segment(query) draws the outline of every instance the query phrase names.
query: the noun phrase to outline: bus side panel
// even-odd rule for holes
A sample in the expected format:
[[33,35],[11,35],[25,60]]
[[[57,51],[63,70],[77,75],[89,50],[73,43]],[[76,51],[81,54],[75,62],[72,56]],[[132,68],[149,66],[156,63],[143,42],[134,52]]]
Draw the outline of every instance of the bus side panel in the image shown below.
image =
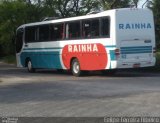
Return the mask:
[[32,64],[34,68],[51,68],[60,69],[62,68],[60,60],[60,56],[59,52],[35,52],[31,51],[33,52],[22,52],[20,58],[21,56],[21,62],[24,67],[26,66],[26,63],[28,59],[31,60]]
[[62,54],[62,58],[64,66],[68,69],[70,69],[70,65],[72,58],[77,58],[79,61],[81,66],[81,70],[100,70],[105,69],[105,68],[108,63],[108,58],[105,47],[101,44],[97,43],[98,44],[94,43],[90,43],[92,44],[74,44],[66,45],[63,49]]
[[154,27],[153,14],[150,10],[144,9],[137,9],[135,10],[130,9],[126,10],[118,10],[116,16],[116,26],[117,44],[119,51],[120,54],[118,60],[118,68],[128,68],[143,67],[154,66],[155,62],[155,55],[153,51],[154,51],[155,47],[155,36]]
[[110,47],[109,48],[106,44],[107,49],[109,49],[109,52],[108,50],[110,57],[110,67],[105,69],[116,69],[117,67],[117,60],[116,56],[115,51],[117,47],[116,39],[117,41],[116,32],[116,13],[117,12],[113,11],[110,16],[111,19],[110,24],[110,41],[112,42],[112,46]]

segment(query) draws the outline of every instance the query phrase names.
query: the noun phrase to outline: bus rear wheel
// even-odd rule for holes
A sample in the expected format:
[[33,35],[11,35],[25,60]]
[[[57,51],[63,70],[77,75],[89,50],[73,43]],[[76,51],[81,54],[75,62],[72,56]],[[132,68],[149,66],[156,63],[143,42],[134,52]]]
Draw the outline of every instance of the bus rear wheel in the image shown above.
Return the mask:
[[73,75],[77,77],[78,77],[82,75],[82,72],[80,68],[80,64],[78,60],[78,58],[77,60],[76,58],[72,60],[71,65],[71,70]]
[[27,62],[27,66],[28,72],[33,73],[35,72],[35,67],[34,69],[31,61],[32,60],[28,60]]

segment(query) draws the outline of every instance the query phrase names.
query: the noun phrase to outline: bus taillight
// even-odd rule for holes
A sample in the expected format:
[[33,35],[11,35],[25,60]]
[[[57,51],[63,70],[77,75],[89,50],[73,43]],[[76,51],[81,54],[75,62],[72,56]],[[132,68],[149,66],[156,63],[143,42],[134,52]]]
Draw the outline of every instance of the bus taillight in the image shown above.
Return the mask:
[[153,56],[156,56],[156,48],[154,46],[153,51]]
[[115,49],[115,52],[116,58],[119,58],[120,54],[120,50],[119,49]]
[[115,49],[115,54],[116,56],[120,55],[120,50],[119,49]]

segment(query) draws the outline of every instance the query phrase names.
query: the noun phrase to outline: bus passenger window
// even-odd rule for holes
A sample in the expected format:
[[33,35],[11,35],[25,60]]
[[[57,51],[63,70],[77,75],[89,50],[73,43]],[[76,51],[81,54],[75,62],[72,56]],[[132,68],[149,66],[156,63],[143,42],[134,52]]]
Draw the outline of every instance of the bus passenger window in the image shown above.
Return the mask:
[[26,27],[25,30],[25,42],[35,42],[36,40],[36,27]]
[[99,36],[99,19],[94,19],[96,20],[92,20],[92,25],[91,34],[93,37],[98,36]]
[[39,41],[49,41],[49,25],[41,25],[43,26],[39,26]]
[[51,36],[51,40],[55,41],[60,40],[64,39],[63,38],[63,23],[61,24],[55,24],[51,25],[50,32]]
[[102,36],[108,36],[109,38],[110,34],[110,23],[109,18],[105,17],[106,18],[102,18],[101,21],[101,32]]
[[66,38],[69,39],[67,38],[72,39],[80,38],[80,21],[74,21],[76,22],[71,22],[67,24],[66,25]]
[[86,38],[90,38],[91,36],[90,32],[91,30],[91,21],[90,20],[87,20],[83,21],[83,37]]
[[90,20],[84,20],[83,23],[83,37],[86,38],[93,38],[99,36],[99,19],[94,19]]

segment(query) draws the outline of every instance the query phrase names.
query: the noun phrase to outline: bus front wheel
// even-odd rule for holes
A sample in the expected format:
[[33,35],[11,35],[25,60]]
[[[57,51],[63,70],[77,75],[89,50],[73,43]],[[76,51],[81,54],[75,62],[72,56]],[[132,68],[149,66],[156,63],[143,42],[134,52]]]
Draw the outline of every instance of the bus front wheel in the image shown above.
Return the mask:
[[81,76],[82,72],[80,68],[80,64],[78,60],[78,58],[77,60],[76,58],[72,60],[71,65],[71,70],[73,75],[77,77]]
[[33,73],[35,72],[35,67],[34,69],[31,61],[32,60],[28,60],[27,62],[27,66],[28,72]]

